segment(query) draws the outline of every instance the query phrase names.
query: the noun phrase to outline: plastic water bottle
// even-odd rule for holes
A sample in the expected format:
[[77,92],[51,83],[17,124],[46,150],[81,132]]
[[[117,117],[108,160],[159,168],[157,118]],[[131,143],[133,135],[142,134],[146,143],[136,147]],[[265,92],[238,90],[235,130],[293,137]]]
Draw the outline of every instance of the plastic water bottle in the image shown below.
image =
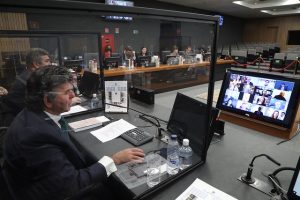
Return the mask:
[[192,164],[192,157],[193,153],[192,149],[189,145],[189,141],[188,139],[184,139],[183,141],[183,145],[179,148],[179,155],[180,169],[182,170],[188,167]]
[[96,94],[94,93],[92,98],[91,101],[91,109],[97,108],[98,107],[99,99],[98,99]]
[[168,144],[167,153],[167,170],[168,174],[173,175],[178,173],[179,171],[179,146],[177,140],[177,135],[171,135],[171,139]]

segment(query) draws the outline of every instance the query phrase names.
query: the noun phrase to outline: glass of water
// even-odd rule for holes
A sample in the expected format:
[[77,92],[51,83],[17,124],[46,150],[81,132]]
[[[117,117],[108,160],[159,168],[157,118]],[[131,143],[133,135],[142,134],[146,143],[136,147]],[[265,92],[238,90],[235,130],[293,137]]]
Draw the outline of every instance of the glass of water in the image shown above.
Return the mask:
[[159,152],[152,152],[148,154],[147,154],[145,158],[145,159],[147,163],[147,185],[150,187],[152,187],[160,183],[161,179],[161,160],[162,160],[160,155]]

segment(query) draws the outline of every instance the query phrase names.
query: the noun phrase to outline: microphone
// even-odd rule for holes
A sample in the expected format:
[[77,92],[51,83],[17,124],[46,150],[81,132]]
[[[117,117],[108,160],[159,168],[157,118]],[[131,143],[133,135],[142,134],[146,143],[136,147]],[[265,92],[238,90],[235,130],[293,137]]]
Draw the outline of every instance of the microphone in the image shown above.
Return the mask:
[[[140,114],[139,117],[140,118],[147,122],[151,123],[152,124],[157,127],[158,133],[158,138],[161,138],[162,136],[162,131],[165,129],[161,128],[161,126],[159,120],[155,117],[150,115],[144,114]],[[150,118],[151,118],[155,120],[156,122],[156,123],[149,119]]]
[[246,175],[243,175],[241,178],[241,180],[247,184],[253,184],[255,182],[255,178],[252,177],[253,168],[254,164],[253,166],[254,161],[256,158],[264,156],[277,165],[280,166],[281,164],[269,156],[265,154],[259,154],[261,155],[254,156],[254,157],[249,165]]
[[[105,103],[103,104],[113,106],[121,108],[126,108],[134,111],[140,114],[139,117],[140,118],[152,124],[157,127],[158,133],[158,137],[161,138],[162,136],[162,131],[165,131],[163,130],[165,129],[161,128],[160,121],[166,123],[168,122],[152,115],[147,114],[140,111],[132,108],[128,106],[129,107],[126,107],[118,105],[107,103]],[[151,118],[153,119],[158,123],[155,123],[151,120],[147,118]]]

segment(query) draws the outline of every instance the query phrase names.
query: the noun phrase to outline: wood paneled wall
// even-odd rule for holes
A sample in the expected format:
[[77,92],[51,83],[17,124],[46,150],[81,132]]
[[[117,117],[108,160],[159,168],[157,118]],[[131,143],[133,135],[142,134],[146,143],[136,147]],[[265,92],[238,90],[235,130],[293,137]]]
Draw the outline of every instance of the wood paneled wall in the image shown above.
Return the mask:
[[0,12],[0,30],[28,30],[27,23],[26,14],[24,13],[18,13],[4,12]]
[[281,50],[285,51],[286,50],[290,47],[295,47],[292,45],[287,45],[287,41],[288,33],[289,30],[300,30],[300,16],[287,16],[285,17],[268,18],[262,19],[248,20],[245,24],[244,28],[243,41],[246,42],[259,42],[266,43],[275,42],[279,44],[281,49]]
[[[2,53],[11,52],[21,52],[28,51],[30,47],[30,43],[29,38],[8,38],[0,37],[0,75],[1,79],[4,75],[4,74],[2,66],[3,62]],[[24,13],[23,13],[22,13],[0,12],[0,30],[28,30],[26,14]]]
[[[28,30],[27,23],[26,14],[24,13],[16,13],[4,12],[0,12],[0,30]],[[0,38],[0,46],[1,52],[12,52],[17,50],[24,51],[28,50],[30,45],[29,44],[29,40],[27,39],[22,39],[4,38]]]

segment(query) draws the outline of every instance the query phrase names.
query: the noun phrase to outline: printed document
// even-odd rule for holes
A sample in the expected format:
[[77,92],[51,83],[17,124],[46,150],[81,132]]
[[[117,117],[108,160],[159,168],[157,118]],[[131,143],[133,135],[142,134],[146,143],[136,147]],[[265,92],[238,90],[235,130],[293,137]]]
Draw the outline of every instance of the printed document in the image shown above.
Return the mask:
[[62,116],[71,114],[79,112],[86,111],[87,109],[79,105],[74,105],[76,106],[72,106],[68,112],[65,112],[61,114]]
[[178,200],[237,200],[237,199],[217,189],[201,180],[197,178],[178,198],[175,199]]
[[136,128],[135,126],[126,121],[122,119],[119,120],[111,123],[102,128],[99,129],[91,132],[91,134],[95,136],[97,138],[103,143],[111,140],[118,137],[119,136],[125,132],[132,129]]

